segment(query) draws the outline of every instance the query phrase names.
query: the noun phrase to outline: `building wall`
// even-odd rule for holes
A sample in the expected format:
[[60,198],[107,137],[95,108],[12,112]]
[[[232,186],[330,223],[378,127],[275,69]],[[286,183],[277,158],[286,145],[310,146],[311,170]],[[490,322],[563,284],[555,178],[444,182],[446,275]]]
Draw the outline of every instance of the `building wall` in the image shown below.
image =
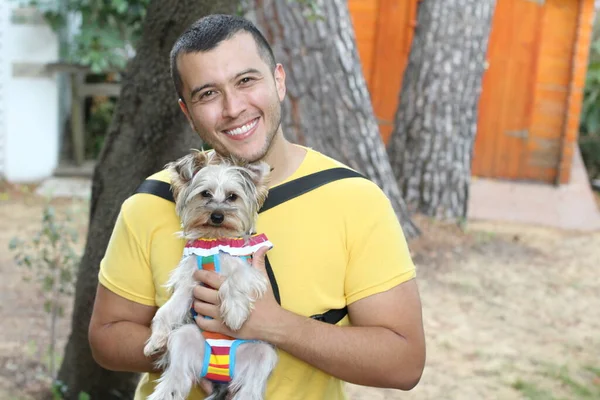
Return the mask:
[[6,87],[9,79],[8,70],[8,61],[5,48],[7,42],[6,29],[9,22],[8,15],[8,8],[6,0],[0,0],[0,178],[5,175],[6,143],[7,128],[6,127]]
[[55,75],[45,70],[45,64],[58,61],[58,41],[56,36],[36,13],[16,9],[13,0],[0,0],[0,29],[3,33],[0,37],[0,145],[0,173],[8,180],[14,182],[32,182],[41,180],[52,175],[58,163],[59,143],[59,97],[57,80]]

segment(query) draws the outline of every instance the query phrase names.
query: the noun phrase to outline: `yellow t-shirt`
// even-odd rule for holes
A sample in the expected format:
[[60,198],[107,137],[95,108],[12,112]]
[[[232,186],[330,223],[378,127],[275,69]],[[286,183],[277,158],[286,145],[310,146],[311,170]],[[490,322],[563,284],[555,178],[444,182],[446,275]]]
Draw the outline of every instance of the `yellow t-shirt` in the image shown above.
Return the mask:
[[[279,287],[282,307],[301,315],[308,316],[343,307],[373,294],[385,291],[414,277],[415,271],[402,230],[389,201],[377,185],[363,178],[348,178],[330,183],[260,214],[256,227],[258,233],[265,233],[275,247],[267,253]],[[172,270],[179,262],[185,242],[173,234],[180,229],[180,222],[175,212],[173,203],[150,194],[136,194],[124,202],[104,258],[100,265],[99,282],[110,290],[132,301],[151,306],[161,306],[169,298],[163,286]],[[341,381],[278,349],[279,361],[269,380],[266,395],[266,400],[337,400],[346,398]],[[321,170],[344,165],[311,149],[307,149],[307,154],[299,168],[287,181]],[[144,374],[136,391],[135,400],[145,399],[152,391],[157,374]],[[204,399],[203,392],[195,386],[188,400]],[[150,178],[168,181],[167,174],[162,170]],[[348,325],[350,320],[346,317],[337,325]]]

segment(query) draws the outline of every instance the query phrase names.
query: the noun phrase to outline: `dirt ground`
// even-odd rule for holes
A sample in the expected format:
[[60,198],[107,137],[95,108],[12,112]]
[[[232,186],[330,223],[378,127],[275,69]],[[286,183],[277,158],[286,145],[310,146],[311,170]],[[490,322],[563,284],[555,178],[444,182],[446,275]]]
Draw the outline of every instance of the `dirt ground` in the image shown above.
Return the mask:
[[[423,237],[410,243],[418,271],[427,340],[427,364],[422,380],[413,391],[403,392],[348,385],[349,398],[357,400],[409,399],[600,399],[600,233],[586,234],[514,225],[470,222],[465,230],[434,223],[418,218],[424,230]],[[49,341],[47,316],[43,308],[43,299],[34,283],[23,281],[23,272],[13,261],[8,246],[13,236],[32,235],[40,226],[43,201],[25,188],[0,185],[0,332],[0,400],[37,400],[48,383],[46,363],[40,357],[41,350]],[[86,230],[85,202],[56,199],[53,203],[59,211],[75,206],[83,208],[78,227],[82,234]],[[70,319],[69,310],[59,325],[59,347],[62,351],[68,333]]]

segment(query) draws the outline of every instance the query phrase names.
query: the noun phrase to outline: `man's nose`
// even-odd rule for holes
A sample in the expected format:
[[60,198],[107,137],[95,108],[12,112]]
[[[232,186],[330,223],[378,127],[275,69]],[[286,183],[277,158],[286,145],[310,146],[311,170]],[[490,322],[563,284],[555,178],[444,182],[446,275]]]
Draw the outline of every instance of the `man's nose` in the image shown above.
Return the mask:
[[223,116],[234,119],[244,112],[246,108],[246,101],[243,95],[233,92],[235,93],[229,93],[224,96],[223,112]]

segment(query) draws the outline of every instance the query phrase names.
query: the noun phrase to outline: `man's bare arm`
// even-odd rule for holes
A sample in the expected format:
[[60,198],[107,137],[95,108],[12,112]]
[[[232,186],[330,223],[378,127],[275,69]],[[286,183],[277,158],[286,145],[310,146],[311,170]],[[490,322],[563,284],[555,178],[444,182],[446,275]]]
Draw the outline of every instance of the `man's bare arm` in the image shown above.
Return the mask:
[[154,360],[145,356],[143,350],[146,341],[151,334],[150,325],[157,308],[133,302],[116,294],[99,284],[93,311],[89,327],[89,341],[94,359],[104,368],[117,371],[140,372],[151,372],[156,371],[152,364]]
[[349,306],[349,315],[353,327],[339,327],[300,317],[289,312],[284,314],[279,325],[266,339],[278,347],[332,375],[349,382],[362,385],[410,390],[419,382],[425,364],[425,344],[419,295],[415,280],[411,280],[383,293],[377,294],[358,301]]

